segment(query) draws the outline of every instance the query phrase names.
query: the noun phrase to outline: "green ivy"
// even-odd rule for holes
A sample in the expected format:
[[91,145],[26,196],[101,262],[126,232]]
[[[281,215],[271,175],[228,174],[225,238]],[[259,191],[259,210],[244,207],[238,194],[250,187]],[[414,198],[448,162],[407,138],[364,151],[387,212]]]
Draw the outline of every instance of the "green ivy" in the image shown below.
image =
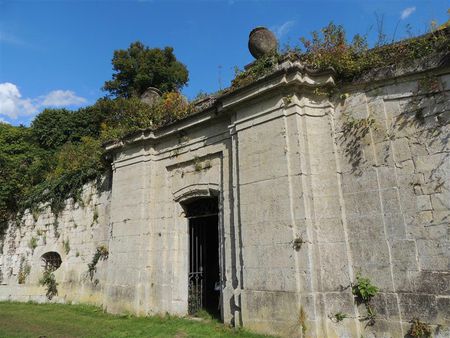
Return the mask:
[[108,257],[109,253],[108,249],[104,246],[100,246],[98,247],[97,247],[96,251],[92,259],[91,263],[88,264],[88,271],[91,281],[93,278],[94,274],[96,271],[96,264],[97,266],[99,260],[106,260]]
[[53,299],[52,298],[58,294],[58,292],[57,288],[58,284],[54,275],[52,271],[48,270],[45,270],[42,277],[39,281],[39,284],[46,287],[46,295],[49,300]]

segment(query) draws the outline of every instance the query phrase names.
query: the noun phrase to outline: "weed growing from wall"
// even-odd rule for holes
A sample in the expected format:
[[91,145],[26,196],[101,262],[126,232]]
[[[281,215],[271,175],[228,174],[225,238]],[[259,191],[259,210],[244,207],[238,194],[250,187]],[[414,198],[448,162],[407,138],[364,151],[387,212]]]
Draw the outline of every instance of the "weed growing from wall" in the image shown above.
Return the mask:
[[300,251],[301,248],[304,243],[312,243],[306,240],[301,236],[300,236],[296,238],[292,241],[292,246],[295,251]]
[[448,29],[437,30],[425,35],[390,44],[386,44],[385,39],[380,39],[375,48],[369,49],[366,36],[356,34],[351,41],[347,40],[345,29],[340,25],[336,25],[332,22],[320,30],[311,33],[311,38],[300,38],[306,51],[299,56],[307,65],[316,69],[321,70],[332,68],[336,71],[338,79],[345,81],[350,81],[362,74],[373,69],[395,65],[410,65],[415,60],[439,53],[448,52],[450,44],[449,38]]
[[70,244],[69,239],[65,239],[67,240],[63,240],[63,243],[64,251],[66,254],[67,255],[69,254],[70,250]]
[[303,307],[304,306],[300,307],[300,308],[298,320],[301,328],[302,336],[303,337],[305,337],[306,333],[308,328],[306,323],[307,321],[307,315]]
[[108,258],[109,252],[108,250],[104,245],[97,247],[96,251],[92,259],[91,263],[88,264],[88,271],[91,281],[93,278],[94,274],[96,271],[96,266],[99,260],[105,260]]
[[25,257],[23,257],[22,256],[18,274],[18,284],[25,284],[27,278],[31,271],[31,266],[27,263],[25,263]]
[[231,88],[236,89],[247,85],[271,73],[275,70],[279,63],[281,59],[280,55],[276,53],[259,58],[255,61],[244,71],[240,71],[239,69],[235,69],[235,77],[232,82]]
[[367,312],[367,317],[364,319],[368,320],[367,325],[373,325],[375,322],[376,313],[371,305],[371,301],[377,294],[379,290],[376,286],[372,284],[371,279],[363,277],[358,273],[356,276],[356,282],[352,286],[352,292],[355,297],[358,304],[364,304],[366,308]]
[[344,319],[348,317],[348,315],[344,313],[340,312],[336,312],[338,313],[335,313],[333,317],[336,322],[340,322],[344,320]]
[[92,227],[94,224],[98,224],[99,213],[97,207],[94,207],[93,216],[92,222],[91,225]]
[[49,300],[50,300],[55,296],[59,293],[58,292],[57,288],[58,284],[54,275],[51,269],[46,269],[43,274],[42,278],[39,280],[39,284],[46,287],[46,295]]
[[411,322],[411,326],[409,331],[408,332],[409,335],[414,338],[427,338],[432,336],[432,332],[431,327],[427,324],[422,322],[418,319],[413,319]]
[[36,237],[32,237],[28,243],[28,247],[32,250],[33,253],[38,244],[36,243],[38,243],[38,239]]

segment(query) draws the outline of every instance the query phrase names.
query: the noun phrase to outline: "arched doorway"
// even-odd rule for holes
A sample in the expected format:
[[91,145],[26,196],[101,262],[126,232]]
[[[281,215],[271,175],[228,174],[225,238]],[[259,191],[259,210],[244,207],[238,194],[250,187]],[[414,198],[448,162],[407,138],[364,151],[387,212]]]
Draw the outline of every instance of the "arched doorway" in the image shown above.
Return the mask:
[[218,197],[214,196],[208,196],[195,199],[183,204],[188,221],[189,233],[189,264],[188,287],[188,310],[189,314],[194,314],[203,309],[216,318],[220,319],[220,300],[221,292],[219,256],[218,207]]

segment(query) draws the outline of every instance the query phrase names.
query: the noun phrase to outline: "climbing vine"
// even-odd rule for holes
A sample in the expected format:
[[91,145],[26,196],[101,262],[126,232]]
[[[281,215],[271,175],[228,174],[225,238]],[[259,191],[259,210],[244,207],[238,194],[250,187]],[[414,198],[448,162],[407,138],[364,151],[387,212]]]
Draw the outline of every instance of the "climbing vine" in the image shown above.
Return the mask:
[[363,155],[362,142],[365,137],[369,134],[371,128],[376,130],[376,123],[375,119],[370,116],[365,118],[356,119],[349,114],[345,113],[342,116],[343,121],[342,126],[342,134],[341,139],[344,146],[344,155],[348,158],[349,162],[352,166],[353,172],[357,171],[359,166],[363,160]]
[[109,252],[108,250],[104,245],[97,247],[95,254],[93,256],[92,260],[88,265],[88,271],[91,281],[93,278],[94,274],[96,271],[96,267],[100,259],[101,260],[105,260],[108,258]]
[[21,260],[18,275],[18,284],[23,284],[26,282],[26,278],[27,278],[31,271],[31,266],[27,263],[25,261],[25,257],[22,257]]
[[46,295],[49,300],[50,300],[55,296],[58,294],[57,286],[58,286],[55,276],[51,269],[46,269],[43,274],[42,278],[39,280],[39,284],[46,287]]

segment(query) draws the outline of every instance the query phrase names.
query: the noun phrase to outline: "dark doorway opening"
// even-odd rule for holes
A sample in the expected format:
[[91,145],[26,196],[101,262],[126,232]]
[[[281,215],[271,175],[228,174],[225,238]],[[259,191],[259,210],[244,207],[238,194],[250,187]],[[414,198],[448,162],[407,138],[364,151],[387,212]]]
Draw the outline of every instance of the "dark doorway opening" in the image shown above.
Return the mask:
[[189,282],[188,305],[189,314],[193,315],[197,313],[201,310],[205,310],[211,315],[220,319],[220,297],[221,289],[220,284],[218,223],[218,197],[209,197],[195,200],[185,206],[186,214],[189,221]]

